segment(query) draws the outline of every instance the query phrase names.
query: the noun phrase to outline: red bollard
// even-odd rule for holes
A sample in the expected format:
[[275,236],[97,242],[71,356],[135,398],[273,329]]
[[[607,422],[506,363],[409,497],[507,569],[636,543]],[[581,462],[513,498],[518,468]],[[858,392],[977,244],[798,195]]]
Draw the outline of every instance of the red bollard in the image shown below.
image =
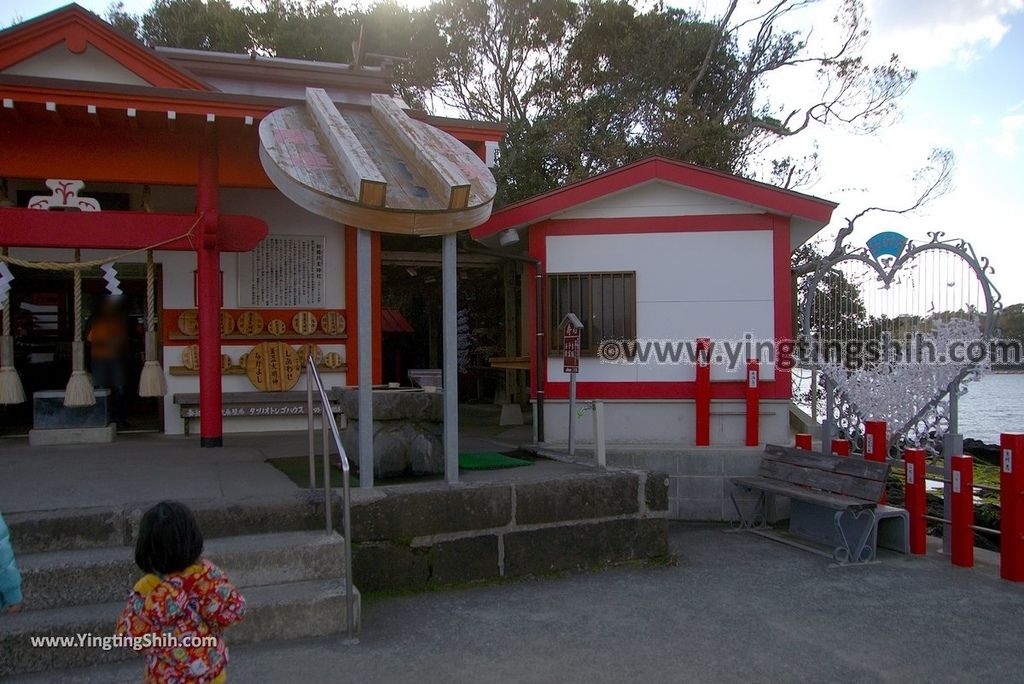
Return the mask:
[[926,538],[927,534],[925,515],[927,510],[926,499],[926,473],[925,450],[916,448],[907,448],[904,454],[906,472],[905,489],[905,507],[908,512],[910,521],[909,528],[910,554],[921,555],[926,554],[927,544]]
[[865,435],[864,440],[864,458],[871,461],[884,462],[887,460],[888,449],[887,440],[887,426],[885,421],[870,420],[864,422]]
[[[865,433],[864,440],[864,456],[865,460],[880,462],[886,462],[888,455],[887,432],[887,425],[885,421],[870,420],[864,422]],[[887,502],[887,493],[884,488],[879,503],[884,504]]]
[[1024,580],[1024,433],[1003,433],[1001,437],[1000,512],[1001,516],[1000,565],[1000,574],[1003,579],[1020,582]]
[[968,455],[951,456],[952,466],[952,481],[951,532],[951,558],[954,565],[965,567],[974,567],[974,532],[972,528],[974,521],[973,458]]
[[710,338],[697,338],[696,343],[697,362],[695,373],[695,446],[710,446],[710,416],[711,394],[710,367]]
[[844,439],[833,439],[831,445],[833,455],[848,457],[850,454],[850,445],[848,440]]
[[795,436],[795,448],[809,451],[813,450],[812,441],[812,435],[805,433],[797,433]]
[[759,360],[748,360],[746,368],[746,446],[757,446],[759,442]]

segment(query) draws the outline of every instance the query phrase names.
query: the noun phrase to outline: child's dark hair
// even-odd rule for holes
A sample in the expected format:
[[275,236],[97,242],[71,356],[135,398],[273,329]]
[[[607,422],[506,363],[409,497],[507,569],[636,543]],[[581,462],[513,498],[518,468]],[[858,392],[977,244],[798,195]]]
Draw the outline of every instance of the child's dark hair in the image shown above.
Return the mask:
[[203,551],[204,541],[200,528],[192,512],[183,504],[173,501],[164,501],[152,507],[142,516],[138,537],[135,548],[135,562],[143,572],[163,575],[181,571],[198,561]]

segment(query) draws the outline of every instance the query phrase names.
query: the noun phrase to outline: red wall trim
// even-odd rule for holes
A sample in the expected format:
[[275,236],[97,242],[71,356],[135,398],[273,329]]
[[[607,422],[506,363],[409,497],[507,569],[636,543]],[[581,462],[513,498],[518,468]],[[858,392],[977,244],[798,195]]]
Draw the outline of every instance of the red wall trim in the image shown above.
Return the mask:
[[[577,396],[582,400],[602,399],[611,400],[694,400],[696,396],[696,381],[634,382],[595,382],[577,381]],[[730,400],[745,401],[747,387],[743,379],[735,381],[711,382],[711,400]],[[785,400],[790,398],[790,386],[784,382],[780,384],[778,380],[762,380],[760,384],[760,395],[762,400]],[[569,399],[569,382],[548,382],[545,387],[546,398],[559,400]]]
[[775,226],[775,217],[770,214],[739,214],[639,217],[588,219],[549,219],[530,227],[531,232],[543,225],[545,234],[552,236],[696,232],[755,230],[772,230]]

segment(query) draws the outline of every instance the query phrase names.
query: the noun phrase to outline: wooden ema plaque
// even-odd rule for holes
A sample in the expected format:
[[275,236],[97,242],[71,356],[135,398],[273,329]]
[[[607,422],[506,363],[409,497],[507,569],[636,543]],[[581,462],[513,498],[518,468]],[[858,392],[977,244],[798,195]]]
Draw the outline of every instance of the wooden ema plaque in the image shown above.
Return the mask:
[[287,326],[284,321],[277,319],[272,319],[267,325],[267,329],[270,334],[277,336],[283,336],[287,331]]
[[181,363],[186,369],[194,371],[199,369],[199,346],[193,344],[183,349],[181,353]]
[[247,336],[255,336],[261,334],[264,328],[264,323],[263,318],[257,311],[244,311],[238,315],[237,328],[239,334]]
[[312,335],[316,332],[318,323],[314,314],[309,311],[300,311],[293,316],[292,322],[292,326],[295,332],[304,336]]
[[324,362],[324,354],[320,346],[314,343],[307,343],[296,348],[296,351],[299,356],[301,363],[304,367],[308,359],[311,355],[315,364],[319,366]]
[[182,334],[191,337],[195,337],[198,333],[198,318],[197,311],[193,310],[187,310],[179,314],[177,321],[177,327]]
[[220,319],[220,327],[221,335],[227,336],[232,334],[235,329],[235,321],[233,316],[227,312],[221,312]]
[[331,335],[339,335],[345,332],[346,326],[346,322],[344,317],[339,311],[328,311],[323,314],[320,321],[321,330],[326,334]]
[[246,373],[254,387],[262,391],[286,391],[292,389],[297,383],[302,370],[303,364],[295,350],[287,344],[279,342],[264,342],[255,346],[246,354]]

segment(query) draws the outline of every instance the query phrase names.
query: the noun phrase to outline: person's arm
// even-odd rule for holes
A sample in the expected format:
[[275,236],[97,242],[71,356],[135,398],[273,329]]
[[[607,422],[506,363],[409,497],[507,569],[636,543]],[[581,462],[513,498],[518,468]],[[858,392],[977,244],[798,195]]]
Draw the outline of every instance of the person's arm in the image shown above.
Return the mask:
[[8,528],[0,516],[0,605],[10,607],[20,605],[23,599],[21,590],[22,580],[16,565]]
[[206,562],[208,578],[212,586],[200,599],[200,613],[208,625],[224,627],[234,624],[242,620],[246,611],[246,603],[244,598],[221,570],[211,563]]

